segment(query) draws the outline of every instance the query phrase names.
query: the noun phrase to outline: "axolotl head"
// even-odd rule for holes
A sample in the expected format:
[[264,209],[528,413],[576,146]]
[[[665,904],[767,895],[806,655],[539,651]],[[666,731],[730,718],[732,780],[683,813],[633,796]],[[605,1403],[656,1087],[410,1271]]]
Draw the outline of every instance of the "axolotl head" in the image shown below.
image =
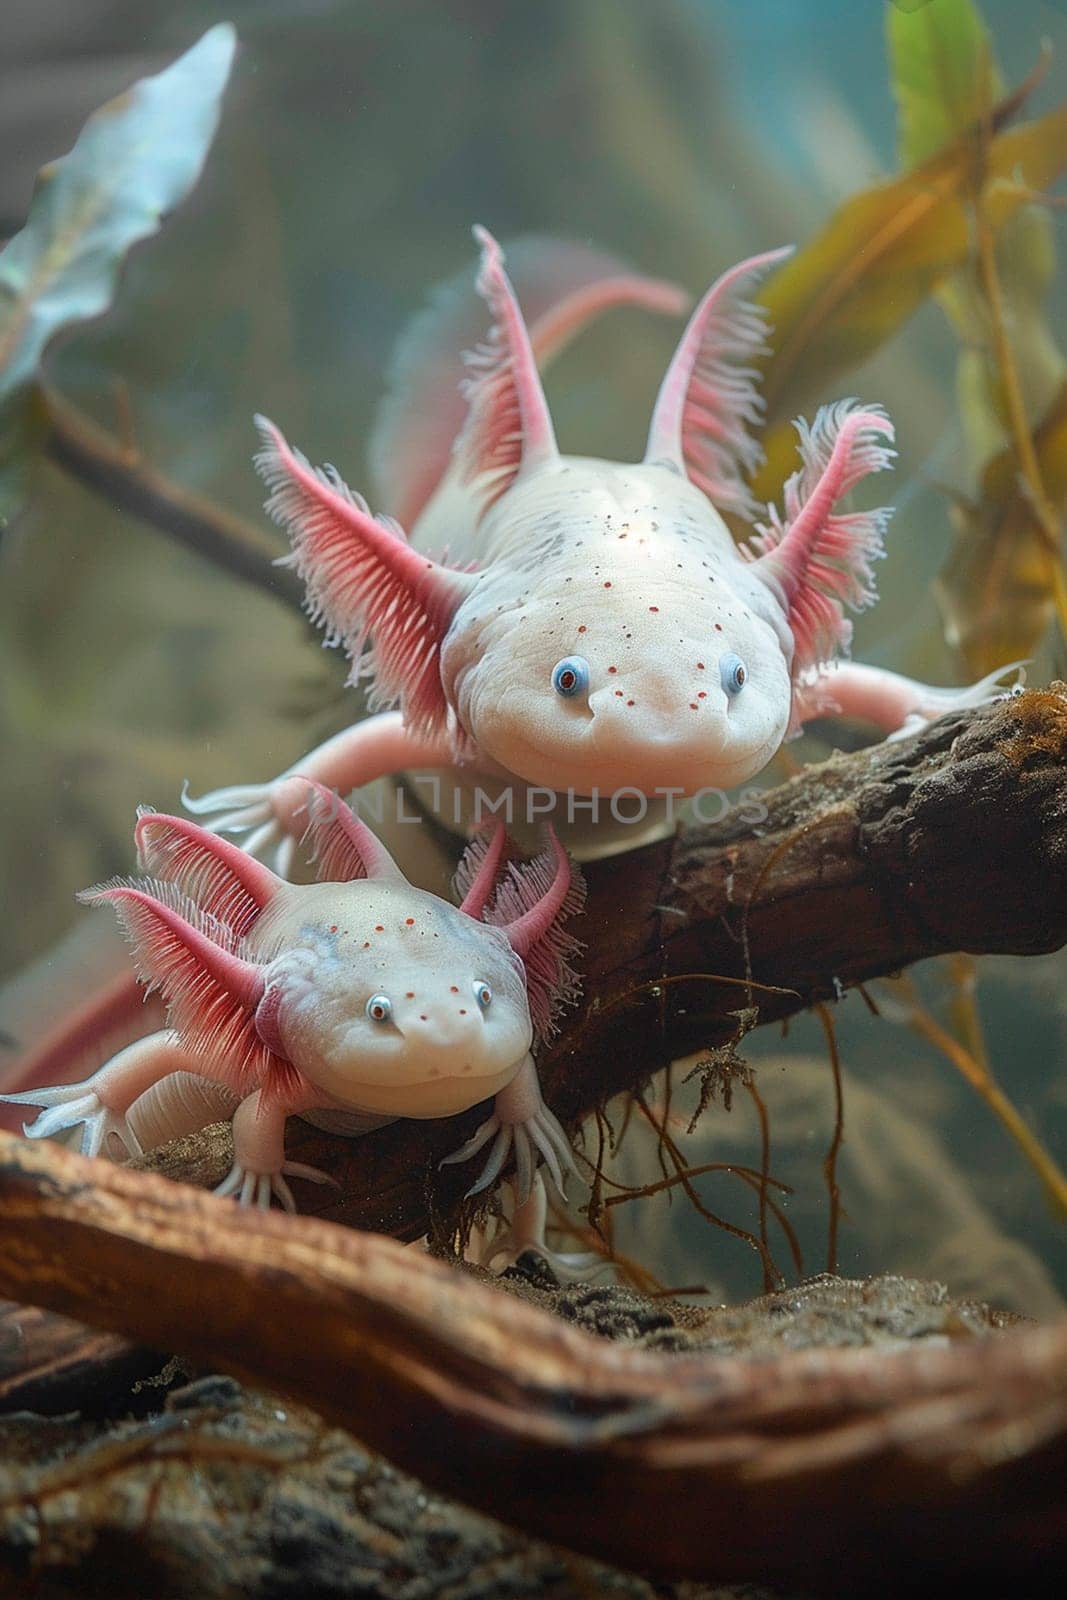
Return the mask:
[[747,427],[761,416],[752,362],[764,349],[766,318],[744,292],[789,251],[770,252],[725,273],[696,307],[660,388],[643,461],[636,467],[560,456],[523,321],[494,242],[483,234],[482,291],[496,314],[496,327],[470,391],[471,411],[459,451],[469,479],[484,494],[482,537],[493,558],[455,608],[440,652],[446,697],[478,750],[531,783],[583,793],[631,787],[646,793],[735,787],[760,771],[773,756],[793,722],[795,687],[849,641],[843,603],[860,606],[873,599],[870,561],[879,554],[886,512],[838,514],[834,504],[866,474],[888,464],[890,453],[879,440],[893,431],[883,413],[847,402],[821,410],[812,428],[799,422],[801,467],[785,485],[785,516],[770,508],[749,545],[737,548],[716,506],[753,518],[758,511],[746,482],[762,455]]
[[130,939],[140,976],[167,1001],[169,1022],[212,1077],[285,1098],[292,1109],[322,1106],[395,1117],[450,1116],[494,1095],[521,1070],[535,1037],[551,1033],[556,1011],[577,992],[568,959],[575,946],[561,925],[582,905],[582,881],[553,834],[547,854],[530,862],[505,864],[503,826],[471,843],[456,875],[464,896],[459,907],[410,885],[379,841],[351,810],[318,785],[308,784],[309,835],[320,882],[289,884],[232,844],[183,819],[142,812],[135,835],[143,878],[112,881],[82,897],[113,905]]
[[532,1043],[532,1027],[523,966],[501,929],[483,924],[437,897],[397,881],[377,879],[351,883],[291,886],[280,894],[253,937],[256,946],[282,948],[265,969],[261,1029],[280,1054],[335,1103],[361,1111],[418,1117],[450,1116],[494,1094],[514,1077]]
[[589,795],[632,787],[650,795],[663,788],[691,794],[705,786],[734,787],[761,771],[780,746],[790,719],[792,641],[779,603],[757,571],[737,558],[728,531],[703,495],[669,467],[570,460],[520,480],[489,514],[523,555],[492,568],[457,612],[442,652],[442,674],[459,719],[482,753],[532,784]]

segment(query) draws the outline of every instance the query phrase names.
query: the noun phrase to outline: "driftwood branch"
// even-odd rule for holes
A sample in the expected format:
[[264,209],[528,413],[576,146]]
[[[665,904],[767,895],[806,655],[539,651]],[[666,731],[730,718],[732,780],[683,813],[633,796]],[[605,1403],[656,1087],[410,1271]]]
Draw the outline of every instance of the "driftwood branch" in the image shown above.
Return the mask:
[[221,570],[256,586],[295,611],[302,611],[303,587],[293,571],[273,565],[284,550],[268,531],[181,486],[156,469],[135,450],[99,427],[56,391],[42,386],[39,393],[47,422],[46,450],[51,459],[77,480],[113,506],[189,548]]
[[239,1211],[194,1189],[5,1136],[0,1141],[0,1291],[118,1330],[303,1401],[432,1485],[548,1540],[648,1572],[845,1587],[860,1575],[890,1584],[904,1573],[999,1574],[1017,1584],[1063,1559],[1067,1528],[1067,1323],[910,1348],[793,1352],[770,1361],[634,1350],[600,1340],[417,1250],[311,1219]]
[[[761,1024],[776,1020],[873,977],[892,973],[921,958],[956,951],[1023,954],[1051,951],[1067,941],[1067,687],[1056,685],[938,721],[912,739],[829,760],[763,797],[767,816],[755,825],[740,814],[588,868],[589,899],[579,932],[585,941],[583,1002],[539,1065],[547,1100],[571,1127],[614,1094],[636,1088],[674,1058],[732,1035],[740,1006],[757,1005]],[[477,1123],[480,1111],[463,1120],[400,1123],[357,1141],[339,1140],[298,1122],[291,1124],[291,1155],[333,1172],[340,1194],[301,1185],[302,1210],[409,1240],[427,1231],[431,1199],[442,1219],[453,1217],[470,1173],[437,1164]],[[197,1162],[196,1138],[152,1161],[156,1168],[181,1177]]]

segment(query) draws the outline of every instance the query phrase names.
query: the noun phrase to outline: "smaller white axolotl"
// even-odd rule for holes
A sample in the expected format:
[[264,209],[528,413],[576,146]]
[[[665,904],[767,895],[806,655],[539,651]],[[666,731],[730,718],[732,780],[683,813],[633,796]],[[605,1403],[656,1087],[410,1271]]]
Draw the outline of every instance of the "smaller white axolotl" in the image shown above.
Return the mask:
[[242,851],[188,821],[142,810],[134,831],[143,878],[115,879],[80,896],[88,904],[112,904],[127,934],[141,981],[163,994],[169,1027],[123,1049],[86,1081],[1,1097],[45,1108],[25,1132],[36,1138],[75,1133],[85,1154],[131,1155],[232,1111],[235,1164],[217,1192],[266,1209],[275,1195],[287,1210],[295,1209],[287,1175],[328,1182],[323,1174],[284,1159],[284,1124],[293,1113],[352,1134],[400,1118],[447,1118],[494,1096],[493,1114],[448,1161],[465,1161],[491,1143],[488,1160],[471,1194],[488,1188],[514,1153],[516,1199],[536,1214],[541,1162],[559,1190],[573,1161],[565,1134],[543,1100],[531,1051],[578,988],[570,963],[577,946],[563,924],[581,908],[585,887],[553,833],[543,857],[502,867],[506,839],[502,825],[472,842],[456,876],[464,898],[458,907],[410,885],[372,832],[324,788],[312,789],[310,832],[320,882],[289,884]]
[[[588,822],[587,856],[638,843],[634,828],[591,819],[589,800],[691,796],[735,788],[756,776],[804,721],[829,710],[870,720],[887,732],[992,694],[995,678],[965,690],[937,690],[876,668],[843,663],[852,630],[845,611],[869,605],[888,509],[853,510],[845,500],[862,479],[890,465],[893,428],[882,408],[846,400],[820,408],[811,427],[799,421],[799,466],[785,486],[783,509],[756,507],[747,482],[762,453],[751,431],[761,415],[754,365],[769,331],[751,291],[788,250],[758,256],[726,272],[696,307],[658,393],[643,461],[633,465],[560,454],[536,366],[556,341],[595,311],[624,300],[670,310],[670,292],[633,275],[601,274],[571,247],[544,245],[520,258],[533,317],[528,329],[495,240],[478,229],[483,254],[477,286],[493,317],[488,341],[475,350],[463,394],[457,393],[459,302],[452,290],[415,323],[401,350],[371,453],[385,502],[405,523],[374,515],[332,468],[316,470],[263,418],[258,466],[271,492],[267,510],[288,530],[312,615],[351,656],[354,678],[373,675],[372,708],[394,706],[336,736],[271,784],[226,788],[185,804],[224,832],[245,833],[252,854],[277,846],[277,869],[286,872],[304,775],[345,793],[385,774],[445,768],[457,789],[505,790],[546,796],[557,822]],[[719,512],[741,513],[754,529],[746,545],[736,545]]]

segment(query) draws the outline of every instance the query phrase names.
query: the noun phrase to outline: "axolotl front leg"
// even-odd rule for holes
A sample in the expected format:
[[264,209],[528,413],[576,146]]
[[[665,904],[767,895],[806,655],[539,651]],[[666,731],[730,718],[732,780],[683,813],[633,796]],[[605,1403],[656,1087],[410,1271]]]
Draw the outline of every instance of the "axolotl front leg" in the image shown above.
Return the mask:
[[288,878],[296,843],[307,830],[308,782],[316,782],[337,795],[346,795],[379,778],[414,767],[449,767],[454,759],[450,740],[444,736],[423,736],[404,726],[400,712],[384,712],[339,732],[292,765],[277,778],[264,784],[238,785],[217,789],[197,798],[182,796],[186,809],[204,819],[203,825],[215,833],[243,835],[243,847],[251,854],[271,861],[275,871]]
[[514,1187],[520,1206],[529,1200],[540,1156],[561,1198],[565,1188],[565,1173],[577,1174],[569,1143],[562,1128],[543,1100],[537,1073],[532,1057],[528,1053],[512,1081],[495,1096],[492,1114],[463,1146],[444,1159],[442,1166],[468,1161],[492,1142],[487,1160],[481,1175],[467,1192],[469,1198],[488,1189],[498,1178],[510,1156],[514,1154],[516,1174]]
[[179,1136],[233,1116],[234,1161],[229,1174],[214,1190],[219,1195],[235,1195],[242,1204],[268,1208],[273,1194],[290,1213],[297,1209],[286,1177],[295,1176],[318,1184],[335,1181],[316,1168],[285,1160],[284,1127],[289,1116],[311,1108],[319,1098],[304,1084],[282,1100],[276,1096],[265,1102],[259,1090],[242,1098],[226,1085],[202,1075],[202,1063],[173,1030],[163,1030],[127,1046],[84,1082],[4,1096],[8,1102],[42,1107],[41,1114],[23,1130],[29,1138],[61,1138],[72,1133],[82,1155],[137,1157]]
[[829,713],[873,724],[891,740],[905,737],[927,722],[952,711],[980,705],[1011,690],[1001,682],[1011,673],[1020,673],[1026,662],[1011,662],[970,685],[959,687],[940,687],[927,685],[886,669],[846,660],[829,665],[809,686],[802,685],[798,692],[801,722]]

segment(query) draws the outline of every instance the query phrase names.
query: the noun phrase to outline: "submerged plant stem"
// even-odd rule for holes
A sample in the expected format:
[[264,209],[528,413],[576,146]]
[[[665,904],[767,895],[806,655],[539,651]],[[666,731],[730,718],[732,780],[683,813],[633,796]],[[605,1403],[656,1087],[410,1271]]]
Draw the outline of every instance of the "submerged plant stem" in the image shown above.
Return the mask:
[[840,1057],[833,1017],[826,1004],[819,1002],[814,1008],[825,1033],[833,1077],[835,1117],[832,1139],[823,1163],[823,1170],[828,1192],[829,1206],[827,1251],[827,1272],[836,1273],[838,1269],[838,1237],[841,1211],[839,1187],[837,1177],[837,1160],[844,1136],[844,1107]]
[[1067,1178],[992,1076],[959,1041],[936,1021],[914,998],[909,1006],[909,1022],[913,1029],[937,1048],[961,1074],[987,1105],[1016,1144],[1042,1183],[1050,1207],[1062,1220],[1067,1220]]
[[[1062,638],[1067,642],[1067,586],[1060,546],[1060,519],[1046,492],[1032,433],[1027,416],[1020,378],[1008,331],[1003,293],[996,258],[995,236],[984,207],[982,187],[981,182],[976,186],[973,211],[979,283],[989,311],[994,352],[998,373],[1002,385],[1010,433],[1036,526],[1045,550],[1054,605]],[[984,131],[983,164],[990,134],[988,127]]]

